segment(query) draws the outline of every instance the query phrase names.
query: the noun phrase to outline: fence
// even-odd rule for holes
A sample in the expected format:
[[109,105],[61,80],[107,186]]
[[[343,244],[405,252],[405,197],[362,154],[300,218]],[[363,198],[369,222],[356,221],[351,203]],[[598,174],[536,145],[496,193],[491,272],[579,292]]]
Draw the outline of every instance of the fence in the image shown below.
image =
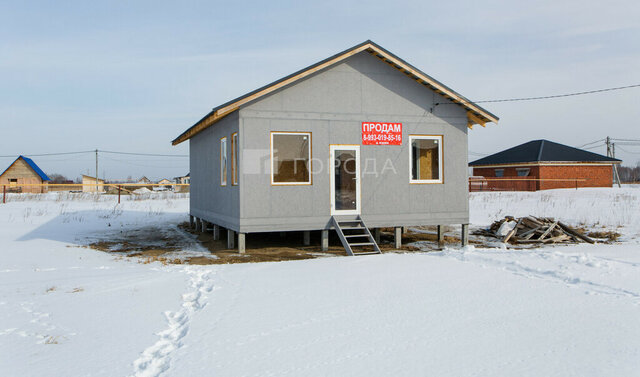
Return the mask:
[[469,177],[469,192],[492,191],[535,191],[552,187],[544,187],[543,183],[553,183],[554,188],[574,188],[585,187],[582,183],[587,181],[587,179],[576,178],[570,179],[550,179],[510,177],[484,178],[486,177]]
[[2,186],[2,203],[7,203],[7,194],[45,194],[49,192],[93,193],[97,193],[101,195],[118,195],[118,203],[120,203],[122,195],[139,195],[162,191],[169,191],[177,193],[188,193],[190,184],[164,184],[142,183],[97,183],[83,184],[79,183],[75,184],[11,184]]

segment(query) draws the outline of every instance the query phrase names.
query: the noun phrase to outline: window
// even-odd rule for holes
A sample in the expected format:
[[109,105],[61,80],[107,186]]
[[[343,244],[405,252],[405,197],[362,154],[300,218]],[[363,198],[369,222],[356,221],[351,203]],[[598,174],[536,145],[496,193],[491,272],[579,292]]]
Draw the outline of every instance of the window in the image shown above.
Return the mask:
[[238,133],[233,133],[231,136],[231,163],[232,185],[238,185]]
[[495,177],[503,177],[504,175],[504,169],[495,169]]
[[410,183],[443,183],[443,163],[442,136],[431,136],[409,135],[411,159],[411,178]]
[[17,185],[18,180],[16,179],[9,179],[9,182],[10,186],[14,186]]
[[311,132],[271,132],[271,181],[273,185],[311,185]]
[[220,174],[221,186],[226,186],[227,182],[227,137],[220,138]]
[[516,168],[517,176],[522,177],[528,176],[530,172],[530,168]]

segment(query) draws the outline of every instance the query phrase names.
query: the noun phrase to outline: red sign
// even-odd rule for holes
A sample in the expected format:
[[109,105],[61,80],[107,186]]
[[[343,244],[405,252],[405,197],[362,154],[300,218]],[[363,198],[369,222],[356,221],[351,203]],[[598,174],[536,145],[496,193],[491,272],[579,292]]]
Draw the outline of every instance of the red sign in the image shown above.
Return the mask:
[[371,122],[362,122],[362,145],[402,145],[402,123],[393,123]]

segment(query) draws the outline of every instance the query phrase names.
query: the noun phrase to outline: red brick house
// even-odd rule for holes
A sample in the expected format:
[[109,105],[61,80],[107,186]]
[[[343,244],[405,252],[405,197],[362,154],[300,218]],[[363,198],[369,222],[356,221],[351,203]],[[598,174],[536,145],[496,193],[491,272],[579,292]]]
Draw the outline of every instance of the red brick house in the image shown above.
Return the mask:
[[472,183],[472,187],[479,184],[483,185],[482,190],[499,190],[532,191],[563,188],[592,187],[611,187],[613,182],[612,177],[614,164],[620,164],[620,160],[546,140],[534,140],[474,161],[469,164],[473,169],[473,176],[488,178],[484,181]]

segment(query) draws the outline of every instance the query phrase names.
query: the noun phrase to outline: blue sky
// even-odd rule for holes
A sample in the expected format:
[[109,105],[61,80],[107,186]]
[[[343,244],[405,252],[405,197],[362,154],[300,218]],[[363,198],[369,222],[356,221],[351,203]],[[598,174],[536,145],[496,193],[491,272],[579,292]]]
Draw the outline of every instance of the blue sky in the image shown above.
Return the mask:
[[[30,154],[98,149],[155,153],[188,154],[188,142],[173,148],[169,142],[215,106],[365,40],[373,40],[469,98],[479,100],[555,94],[640,83],[640,4],[632,1],[610,1],[592,5],[582,1],[542,1],[522,5],[512,1],[411,2],[281,1],[258,2],[152,1],[92,2],[82,1],[36,2],[0,2],[0,155]],[[474,153],[490,153],[533,139],[544,138],[576,146],[607,136],[640,139],[640,88],[603,94],[535,102],[487,104],[486,108],[501,117],[500,124],[477,127],[470,133],[469,148]],[[145,175],[155,178],[178,176],[188,171],[187,158],[150,158],[104,155],[99,174],[111,179]],[[33,158],[48,173],[61,173],[73,178],[95,169],[92,154]],[[617,154],[629,166],[640,160],[640,147],[627,146]],[[0,158],[1,170],[12,158]],[[604,147],[593,151],[604,153]]]

